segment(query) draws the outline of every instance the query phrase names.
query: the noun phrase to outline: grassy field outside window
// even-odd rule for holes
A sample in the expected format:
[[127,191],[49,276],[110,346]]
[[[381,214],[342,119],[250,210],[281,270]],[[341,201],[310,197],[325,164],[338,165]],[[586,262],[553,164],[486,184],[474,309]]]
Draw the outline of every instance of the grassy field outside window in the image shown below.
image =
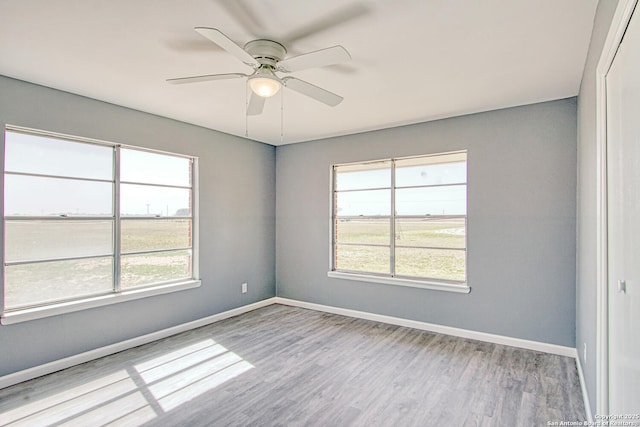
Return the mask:
[[49,133],[11,128],[5,130],[4,198],[5,202],[4,227],[5,231],[3,312],[7,312],[116,293],[128,290],[194,279],[193,263],[194,251],[193,236],[194,158]]
[[466,281],[466,151],[426,156],[333,166],[333,214],[332,223],[333,271],[372,274],[394,277],[462,283]]

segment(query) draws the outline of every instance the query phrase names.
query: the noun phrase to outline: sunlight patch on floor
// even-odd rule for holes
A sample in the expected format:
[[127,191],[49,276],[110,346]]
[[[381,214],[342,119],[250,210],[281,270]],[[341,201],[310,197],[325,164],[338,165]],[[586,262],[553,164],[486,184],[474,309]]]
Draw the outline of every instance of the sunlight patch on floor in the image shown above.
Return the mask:
[[58,425],[99,426],[114,422],[120,425],[139,426],[197,397],[254,368],[252,364],[210,338],[161,355],[102,377],[88,379],[80,385],[76,383],[68,388],[51,394],[33,402],[19,402],[13,405],[0,403],[0,426],[37,426]]
[[207,340],[176,352],[157,358],[136,366],[141,378],[149,385],[148,389],[164,411],[169,411],[196,397],[253,368],[251,364],[245,361],[239,356],[211,340]]

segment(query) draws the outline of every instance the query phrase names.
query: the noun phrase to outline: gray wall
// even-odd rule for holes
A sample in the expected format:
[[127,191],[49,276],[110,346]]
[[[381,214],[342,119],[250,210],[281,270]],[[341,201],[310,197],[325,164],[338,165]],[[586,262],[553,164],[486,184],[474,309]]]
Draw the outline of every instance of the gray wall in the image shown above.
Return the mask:
[[[271,146],[59,91],[0,76],[0,127],[10,124],[199,156],[200,164],[200,259],[202,284],[200,288],[12,325],[0,326],[0,376],[75,354],[183,323],[274,296],[275,292],[275,148]],[[248,294],[240,294],[240,284],[246,281],[250,284]],[[0,139],[4,142],[3,130]]]
[[[276,272],[278,296],[514,337],[574,347],[575,331],[576,98],[567,99],[349,136],[278,147],[276,152],[277,172],[276,186],[277,250]],[[468,277],[472,291],[469,295],[327,278],[329,259],[330,164],[468,149]]]
[[[578,178],[577,205],[578,209],[577,224],[577,299],[576,342],[583,369],[591,407],[595,415],[596,405],[596,303],[597,299],[596,274],[596,215],[597,211],[596,200],[597,191],[596,170],[596,69],[605,39],[619,0],[600,0],[597,8],[591,40],[580,89],[578,102]],[[583,345],[587,343],[587,361],[583,356]]]
[[[276,148],[243,139],[0,76],[0,125],[11,124],[194,155],[200,157],[201,273],[203,284],[201,288],[8,326],[0,326],[0,376],[271,297],[277,292],[279,296],[508,336],[570,346],[575,346],[575,280],[576,102],[575,98]],[[329,167],[335,163],[440,152],[467,148],[469,154],[468,273],[472,292],[468,295],[326,278],[329,262]],[[248,280],[250,294],[240,295],[239,285]]]

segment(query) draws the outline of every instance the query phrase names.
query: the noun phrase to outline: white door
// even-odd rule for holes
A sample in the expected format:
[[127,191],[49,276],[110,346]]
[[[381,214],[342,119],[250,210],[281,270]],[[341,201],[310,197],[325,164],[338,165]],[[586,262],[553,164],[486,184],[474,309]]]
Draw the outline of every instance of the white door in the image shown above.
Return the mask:
[[609,343],[609,414],[640,414],[640,12],[636,8],[606,79],[607,91],[607,153],[608,199],[608,259]]

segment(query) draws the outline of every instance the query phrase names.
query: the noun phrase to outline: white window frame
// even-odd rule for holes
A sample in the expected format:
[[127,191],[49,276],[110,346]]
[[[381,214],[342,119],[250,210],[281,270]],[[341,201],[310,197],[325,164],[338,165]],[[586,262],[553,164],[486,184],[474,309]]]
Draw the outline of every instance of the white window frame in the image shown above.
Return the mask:
[[[104,141],[100,140],[10,125],[6,125],[3,134],[3,139],[7,132],[21,133],[73,142],[106,146],[114,149],[114,203],[115,201],[113,216],[95,218],[112,220],[114,225],[114,286],[112,292],[103,295],[73,298],[64,301],[40,304],[25,308],[5,309],[4,303],[5,271],[5,260],[3,252],[2,272],[3,278],[0,296],[0,324],[6,325],[58,315],[137,299],[195,288],[201,285],[199,269],[199,237],[198,168],[198,158],[193,156]],[[191,278],[182,279],[122,290],[119,283],[121,250],[120,245],[120,220],[129,218],[120,216],[118,206],[119,202],[120,180],[118,171],[119,167],[119,156],[120,148],[129,149],[186,158],[191,160],[192,164],[191,189],[191,210],[192,232]],[[1,208],[3,231],[5,226],[5,220],[16,219],[25,220],[34,219],[28,216],[6,218],[4,214],[4,202]],[[2,176],[6,172],[3,165]],[[4,193],[4,177],[3,179],[3,195]],[[3,232],[3,244],[5,238]],[[141,251],[145,253],[150,251]]]
[[[391,182],[389,188],[391,192],[391,200],[392,206],[389,217],[391,229],[389,246],[391,251],[389,263],[394,264],[395,237],[395,218],[404,216],[395,214],[395,162],[400,160],[431,157],[463,153],[467,154],[466,150],[428,154],[416,156],[391,158],[358,162],[343,163],[331,165],[330,170],[330,216],[329,269],[327,276],[331,278],[352,280],[373,283],[452,292],[459,293],[469,293],[471,289],[468,284],[467,273],[468,258],[467,245],[467,227],[468,209],[464,215],[455,215],[455,217],[465,217],[465,280],[461,281],[442,279],[405,277],[396,275],[392,266],[390,274],[382,274],[348,270],[337,270],[334,264],[336,243],[335,238],[336,233],[335,226],[336,217],[335,213],[336,193],[336,168],[341,166],[360,165],[382,162],[391,162]],[[468,195],[468,178],[465,182]]]

